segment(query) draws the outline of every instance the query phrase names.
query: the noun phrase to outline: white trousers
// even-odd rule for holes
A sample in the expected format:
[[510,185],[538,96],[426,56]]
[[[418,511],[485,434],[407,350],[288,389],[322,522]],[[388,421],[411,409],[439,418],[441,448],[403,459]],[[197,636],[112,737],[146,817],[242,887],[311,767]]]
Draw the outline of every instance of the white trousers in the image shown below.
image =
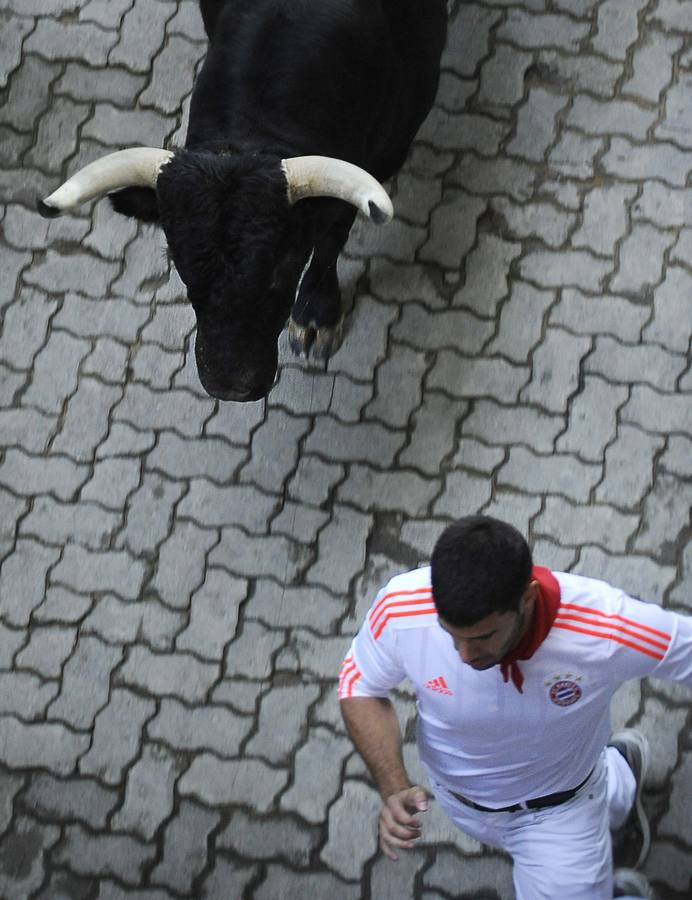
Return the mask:
[[623,824],[633,804],[636,788],[634,776],[623,757],[613,748],[606,748],[588,781],[571,800],[557,806],[510,813],[478,811],[461,803],[448,790],[431,779],[435,795],[442,808],[458,828],[487,845],[505,850],[514,859],[513,878],[517,900],[611,900],[613,887],[611,832]]

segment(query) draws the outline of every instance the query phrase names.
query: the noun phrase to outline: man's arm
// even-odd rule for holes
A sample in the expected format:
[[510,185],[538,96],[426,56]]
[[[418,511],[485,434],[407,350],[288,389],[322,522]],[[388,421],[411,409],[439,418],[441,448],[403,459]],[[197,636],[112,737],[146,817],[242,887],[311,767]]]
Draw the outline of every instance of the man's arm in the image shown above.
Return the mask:
[[388,699],[376,697],[356,697],[341,700],[341,712],[351,739],[371,772],[384,802],[379,818],[379,834],[381,850],[392,860],[398,859],[395,848],[411,849],[421,832],[421,822],[412,814],[418,811],[424,811],[428,808],[427,795],[423,787],[411,785],[403,763],[399,723],[393,706]]

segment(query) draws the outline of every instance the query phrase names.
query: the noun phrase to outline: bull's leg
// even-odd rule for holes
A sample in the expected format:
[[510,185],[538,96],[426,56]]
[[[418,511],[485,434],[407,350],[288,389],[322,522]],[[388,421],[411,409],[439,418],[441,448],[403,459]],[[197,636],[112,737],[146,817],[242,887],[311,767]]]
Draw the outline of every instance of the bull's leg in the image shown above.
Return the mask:
[[349,210],[338,222],[316,240],[312,256],[299,288],[289,322],[289,344],[295,355],[311,356],[315,359],[324,360],[338,347],[343,323],[343,315],[341,297],[337,274],[337,262],[338,256],[346,241],[356,213]]

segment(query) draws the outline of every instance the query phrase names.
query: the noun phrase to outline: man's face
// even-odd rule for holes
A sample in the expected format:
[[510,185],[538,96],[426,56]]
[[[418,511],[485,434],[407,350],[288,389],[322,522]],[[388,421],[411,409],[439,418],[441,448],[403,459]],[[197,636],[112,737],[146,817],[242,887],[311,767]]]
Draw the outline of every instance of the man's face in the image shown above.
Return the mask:
[[438,617],[439,626],[448,633],[462,662],[479,671],[491,668],[499,663],[517,644],[525,632],[530,622],[534,603],[533,590],[529,590],[520,600],[519,610],[502,613],[494,612],[472,626],[466,627],[453,626]]

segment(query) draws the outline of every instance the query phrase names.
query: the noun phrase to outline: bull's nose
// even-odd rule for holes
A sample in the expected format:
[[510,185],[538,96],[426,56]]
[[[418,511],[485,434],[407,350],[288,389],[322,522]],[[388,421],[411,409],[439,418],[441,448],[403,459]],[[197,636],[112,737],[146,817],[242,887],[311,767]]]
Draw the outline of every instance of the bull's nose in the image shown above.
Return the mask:
[[222,385],[200,375],[200,380],[203,387],[208,394],[212,397],[223,401],[238,402],[250,402],[262,399],[267,395],[274,381],[267,384],[257,383],[249,387],[233,385]]

